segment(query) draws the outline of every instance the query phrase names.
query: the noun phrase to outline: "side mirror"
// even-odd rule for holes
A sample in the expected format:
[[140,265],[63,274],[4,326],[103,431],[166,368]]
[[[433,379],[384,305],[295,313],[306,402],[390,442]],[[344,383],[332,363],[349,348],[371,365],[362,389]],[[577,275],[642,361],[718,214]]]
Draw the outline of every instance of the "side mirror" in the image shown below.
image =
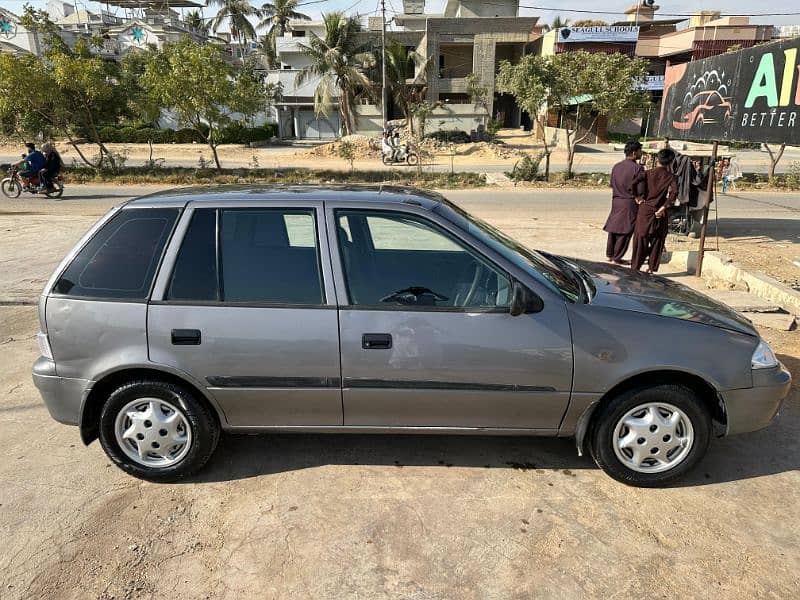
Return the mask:
[[512,289],[512,295],[509,313],[512,316],[541,312],[544,307],[544,303],[540,297],[518,281],[514,281]]

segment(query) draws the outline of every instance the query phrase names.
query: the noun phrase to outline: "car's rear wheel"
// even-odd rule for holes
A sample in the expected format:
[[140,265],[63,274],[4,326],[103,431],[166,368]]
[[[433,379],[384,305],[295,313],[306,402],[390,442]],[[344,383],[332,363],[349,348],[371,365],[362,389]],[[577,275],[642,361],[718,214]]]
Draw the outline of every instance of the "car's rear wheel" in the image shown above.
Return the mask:
[[643,487],[656,487],[665,485],[682,477],[694,467],[706,453],[711,435],[711,418],[706,407],[692,390],[682,385],[662,384],[630,390],[618,396],[599,409],[592,428],[591,452],[598,465],[613,478],[626,484]]
[[122,385],[110,395],[101,412],[100,423],[100,439],[103,449],[118,467],[130,474],[143,479],[162,482],[178,480],[199,470],[210,458],[219,440],[219,425],[211,410],[186,389],[174,384],[156,380],[139,380]]

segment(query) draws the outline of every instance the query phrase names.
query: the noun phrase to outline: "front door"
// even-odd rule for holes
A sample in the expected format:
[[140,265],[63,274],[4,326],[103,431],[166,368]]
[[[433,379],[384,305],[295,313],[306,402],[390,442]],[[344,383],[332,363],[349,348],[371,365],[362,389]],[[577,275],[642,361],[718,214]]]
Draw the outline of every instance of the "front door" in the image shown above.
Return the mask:
[[433,216],[400,212],[330,207],[327,213],[339,247],[337,270],[348,299],[340,302],[340,324],[344,425],[418,427],[509,428],[553,431],[557,429],[568,404],[572,377],[571,339],[564,302],[548,301],[542,313],[510,316],[511,276],[468,245]]
[[299,203],[295,206],[272,208],[253,206],[191,207],[184,216],[176,238],[185,230],[177,255],[168,254],[156,288],[160,300],[151,302],[148,314],[149,359],[187,373],[215,397],[231,426],[326,426],[342,424],[337,312],[330,278],[329,261],[321,261],[319,220],[321,205]]

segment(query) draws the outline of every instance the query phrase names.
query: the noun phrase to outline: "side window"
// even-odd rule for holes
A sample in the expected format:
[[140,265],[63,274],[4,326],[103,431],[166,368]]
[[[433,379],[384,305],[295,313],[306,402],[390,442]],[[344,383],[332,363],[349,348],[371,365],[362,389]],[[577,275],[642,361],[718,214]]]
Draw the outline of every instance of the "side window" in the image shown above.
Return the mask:
[[143,300],[147,298],[162,252],[179,213],[179,209],[146,209],[128,208],[120,211],[105,224],[81,250],[56,283],[53,289],[54,293],[86,298]]
[[336,212],[338,238],[351,304],[376,306],[397,305],[437,307],[458,309],[471,308],[507,308],[510,303],[510,279],[449,234],[427,220],[400,213],[340,210]]
[[216,301],[235,303],[272,303],[306,305],[318,305],[324,303],[324,298],[314,215],[311,210],[279,209],[198,209],[194,213],[177,258],[167,298],[173,300]]
[[216,242],[216,227],[217,213],[215,209],[196,209],[185,235],[175,264],[167,298],[173,300],[215,301],[219,299]]

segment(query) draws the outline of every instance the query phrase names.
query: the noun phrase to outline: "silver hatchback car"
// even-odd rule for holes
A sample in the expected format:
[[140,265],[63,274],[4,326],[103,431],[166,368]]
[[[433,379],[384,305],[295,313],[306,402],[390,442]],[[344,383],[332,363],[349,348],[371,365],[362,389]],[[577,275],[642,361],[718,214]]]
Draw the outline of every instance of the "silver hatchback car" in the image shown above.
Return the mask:
[[221,432],[367,432],[571,436],[612,477],[633,485],[658,486],[682,476],[704,456],[711,437],[752,431],[769,425],[788,393],[791,377],[747,319],[721,304],[666,279],[529,250],[434,193],[385,187],[230,187],[170,191],[133,200],[108,212],[80,241],[54,272],[39,302],[41,356],[33,366],[33,377],[53,418],[79,427],[84,444],[98,438],[111,460],[131,475],[155,481],[176,480],[200,469],[212,455]]

